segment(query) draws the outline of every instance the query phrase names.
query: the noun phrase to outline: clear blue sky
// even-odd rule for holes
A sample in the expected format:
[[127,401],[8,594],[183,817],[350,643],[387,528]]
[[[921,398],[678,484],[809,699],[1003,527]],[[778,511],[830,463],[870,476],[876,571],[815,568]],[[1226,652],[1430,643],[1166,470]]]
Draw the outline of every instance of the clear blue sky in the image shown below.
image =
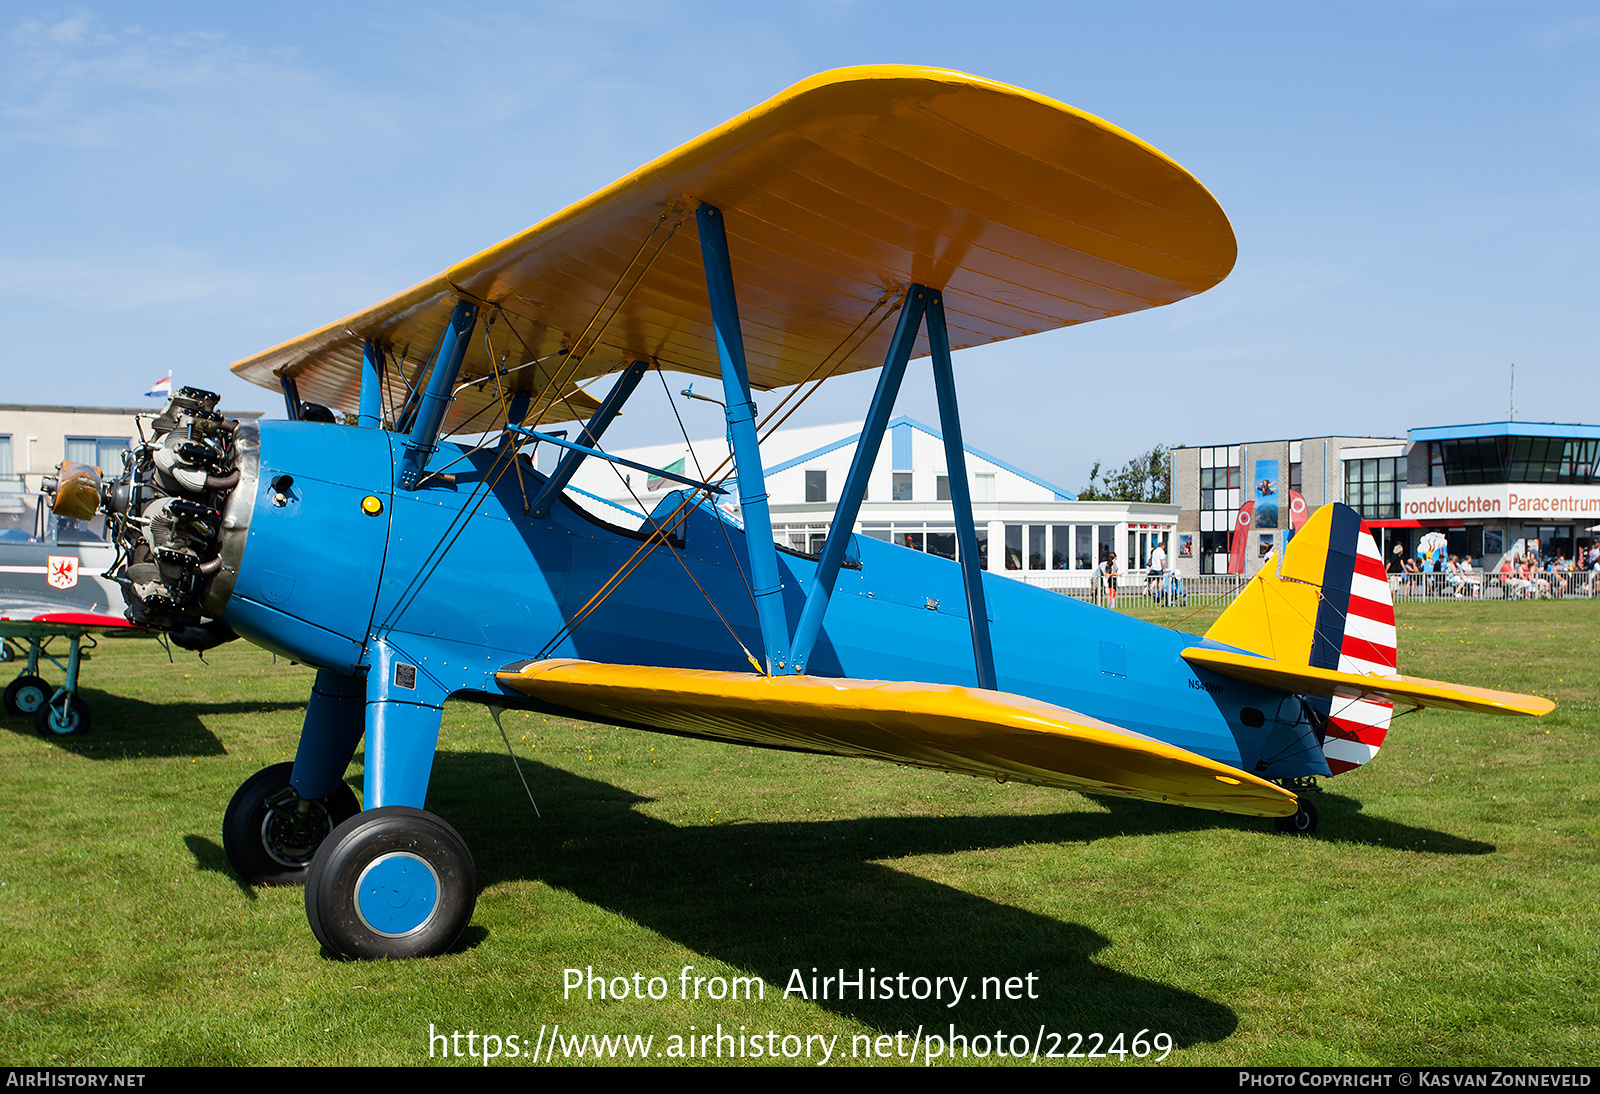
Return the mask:
[[[1218,290],[1174,306],[958,355],[970,443],[1074,489],[1096,459],[1116,465],[1157,442],[1197,444],[1330,433],[1393,434],[1412,427],[1504,418],[1513,361],[1518,419],[1600,422],[1596,314],[1600,275],[1600,8],[1591,3],[867,3],[512,3],[38,4],[15,0],[0,7],[0,250],[1,402],[132,404],[170,366],[177,381],[220,390],[226,405],[280,412],[280,400],[229,375],[228,363],[364,306],[503,238],[812,72],[886,60],[947,66],[1024,86],[1094,112],[1155,144],[1194,172],[1228,211],[1240,240],[1239,265]],[[795,421],[809,424],[862,416],[869,382],[853,377],[824,390]],[[666,408],[636,400],[619,443],[661,442],[677,433]],[[914,373],[898,410],[937,420],[926,372]],[[686,408],[695,435],[720,433],[716,408]]]

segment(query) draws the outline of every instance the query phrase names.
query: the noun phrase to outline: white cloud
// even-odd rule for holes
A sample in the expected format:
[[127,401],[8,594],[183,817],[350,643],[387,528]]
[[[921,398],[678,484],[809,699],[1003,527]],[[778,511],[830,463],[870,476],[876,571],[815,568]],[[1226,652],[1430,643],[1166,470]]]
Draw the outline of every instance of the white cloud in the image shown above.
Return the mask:
[[236,173],[270,171],[313,149],[334,148],[352,129],[393,128],[389,117],[368,95],[358,94],[302,60],[294,50],[252,49],[222,32],[198,29],[159,34],[136,26],[113,29],[91,15],[79,14],[57,22],[25,21],[14,25],[0,53],[0,147],[14,154],[29,148],[112,153],[120,160],[192,163]]

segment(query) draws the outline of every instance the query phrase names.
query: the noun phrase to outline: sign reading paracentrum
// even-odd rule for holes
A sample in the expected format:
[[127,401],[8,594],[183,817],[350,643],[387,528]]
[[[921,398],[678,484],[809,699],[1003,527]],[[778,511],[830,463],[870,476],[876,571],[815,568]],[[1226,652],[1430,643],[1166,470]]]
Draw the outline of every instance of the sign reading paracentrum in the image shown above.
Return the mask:
[[1403,518],[1423,520],[1472,516],[1534,517],[1547,515],[1559,517],[1600,516],[1600,486],[1546,485],[1523,483],[1496,483],[1467,486],[1425,487],[1404,486],[1401,501],[1401,514]]

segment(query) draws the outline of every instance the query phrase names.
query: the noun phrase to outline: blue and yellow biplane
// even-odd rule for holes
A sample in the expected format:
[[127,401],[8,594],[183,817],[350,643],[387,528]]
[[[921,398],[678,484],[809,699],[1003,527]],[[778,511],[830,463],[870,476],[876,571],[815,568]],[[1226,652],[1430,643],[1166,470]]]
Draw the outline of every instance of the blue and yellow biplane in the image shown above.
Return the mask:
[[[1303,831],[1315,817],[1296,789],[1370,758],[1397,702],[1533,714],[1547,701],[1398,677],[1387,588],[1355,513],[1339,505],[1320,510],[1204,637],[1161,628],[979,571],[951,351],[1168,304],[1212,288],[1235,264],[1236,238],[1215,198],[1176,162],[1114,125],[1034,93],[952,71],[886,65],[835,71],[809,79],[527,230],[387,300],[234,365],[239,377],[283,390],[291,421],[238,424],[216,414],[216,396],[187,388],[172,397],[124,480],[105,489],[125,550],[116,572],[139,625],[173,629],[211,620],[318,671],[294,763],[267,768],[240,787],[225,815],[226,853],[249,882],[304,882],[310,927],[330,952],[363,957],[431,955],[450,948],[471,917],[477,892],[472,854],[449,823],[424,811],[444,702],[451,697],[751,745],[843,755],[1266,817]],[[604,522],[563,495],[581,460],[602,458],[605,431],[651,368],[721,378],[739,520],[715,503],[725,479],[649,469],[682,485],[638,527]],[[816,556],[775,546],[765,492],[753,389],[793,388],[868,367],[882,369],[830,534]],[[928,358],[938,398],[959,542],[959,564],[851,534],[908,362]],[[342,780],[364,738],[364,809]],[[560,463],[542,475],[526,453],[538,442],[562,448]],[[584,396],[580,382],[617,374],[603,402]],[[546,431],[545,423],[587,419],[574,440]]]

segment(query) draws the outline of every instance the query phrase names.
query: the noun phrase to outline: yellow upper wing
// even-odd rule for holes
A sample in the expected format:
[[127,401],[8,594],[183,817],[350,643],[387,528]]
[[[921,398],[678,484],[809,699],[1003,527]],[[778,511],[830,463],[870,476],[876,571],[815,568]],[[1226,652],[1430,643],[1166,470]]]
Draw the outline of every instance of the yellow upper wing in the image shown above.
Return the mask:
[[1058,706],[1007,693],[945,685],[677,669],[553,659],[511,667],[497,674],[503,687],[597,720],[738,742],[877,759],[949,771],[1259,816],[1287,816],[1297,811],[1295,795],[1243,771]]
[[[560,396],[576,381],[614,370],[627,357],[653,358],[679,371],[718,375],[693,210],[703,200],[724,209],[753,387],[767,389],[799,382],[824,360],[846,372],[880,365],[894,324],[875,325],[874,304],[914,281],[944,290],[952,345],[961,348],[1166,304],[1205,291],[1228,274],[1237,254],[1232,228],[1212,195],[1183,168],[1143,141],[1091,115],[1031,92],[952,71],[912,66],[872,66],[833,71],[808,79],[526,230],[379,304],[233,365],[236,374],[273,388],[281,374],[295,376],[303,397],[349,411],[356,406],[363,341],[372,337],[413,367],[432,350],[458,294],[480,301],[495,321],[487,337],[474,336],[462,378],[487,375],[491,353],[511,367],[537,361],[506,379],[517,387]],[[491,384],[484,392],[462,391],[445,422],[449,431],[480,410],[472,430],[496,426]]]

